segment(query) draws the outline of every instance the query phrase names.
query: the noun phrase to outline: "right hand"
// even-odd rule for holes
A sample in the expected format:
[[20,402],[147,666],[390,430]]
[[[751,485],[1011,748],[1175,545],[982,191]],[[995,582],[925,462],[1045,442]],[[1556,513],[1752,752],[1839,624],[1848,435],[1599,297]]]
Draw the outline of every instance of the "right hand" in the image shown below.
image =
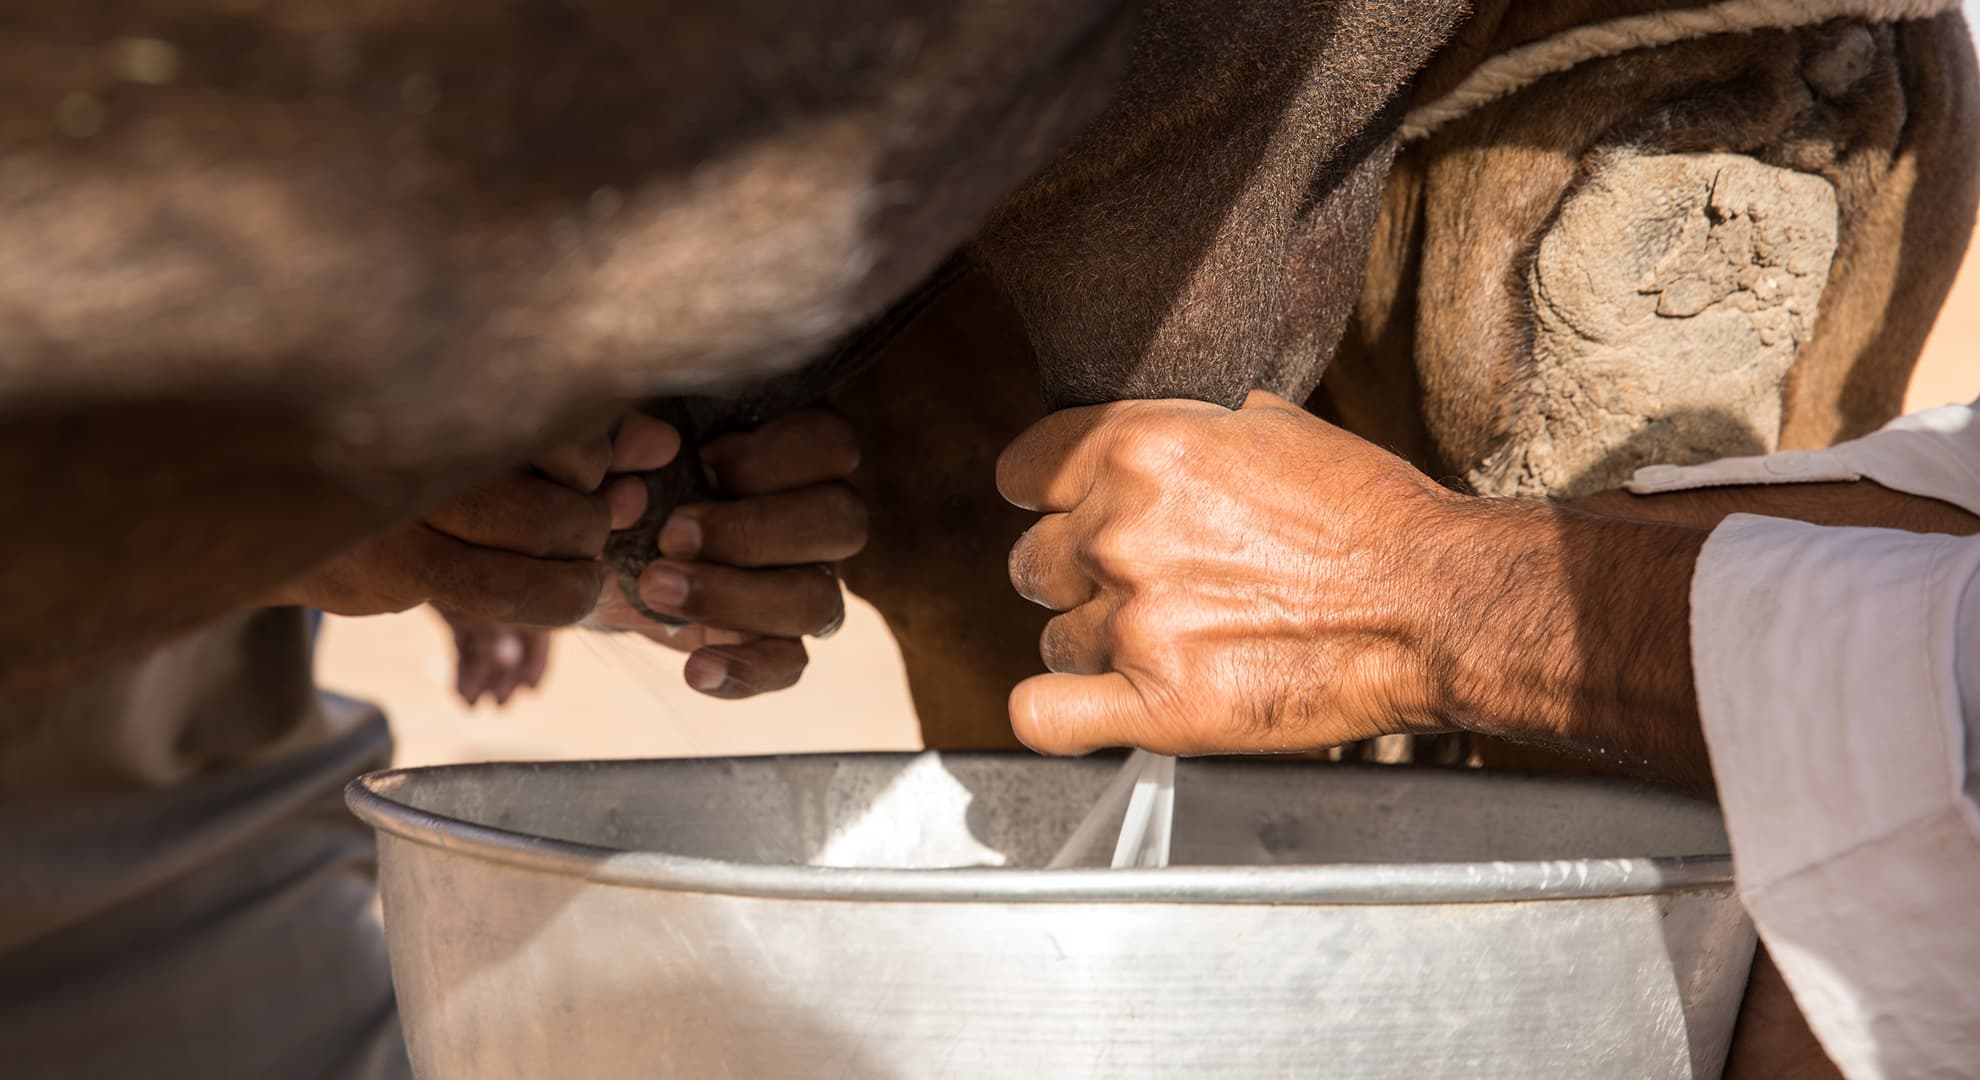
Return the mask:
[[269,599],[269,603],[308,606],[336,615],[356,616],[400,612],[427,602],[445,611],[504,624],[555,626],[573,623],[591,613],[607,577],[601,556],[609,530],[633,524],[645,510],[645,484],[628,474],[660,468],[678,453],[679,437],[669,425],[633,412],[623,420],[615,437],[606,434],[555,448],[530,463],[455,498],[415,521],[374,537],[323,564]]

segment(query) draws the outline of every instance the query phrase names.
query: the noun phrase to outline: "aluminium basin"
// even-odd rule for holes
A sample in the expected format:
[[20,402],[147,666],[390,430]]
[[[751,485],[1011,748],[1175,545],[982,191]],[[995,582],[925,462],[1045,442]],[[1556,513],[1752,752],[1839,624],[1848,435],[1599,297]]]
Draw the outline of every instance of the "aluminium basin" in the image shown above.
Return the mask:
[[1349,1077],[1361,1079],[1718,1076],[1752,956],[1754,935],[1734,896],[1725,834],[1712,806],[1648,787],[1582,779],[1267,761],[1183,761],[1178,769],[1172,868],[1040,870],[1108,783],[1120,759],[1049,760],[1018,754],[927,753],[456,766],[375,773],[350,786],[350,806],[380,833],[380,874],[392,966],[415,1069],[426,1080],[675,1077]]

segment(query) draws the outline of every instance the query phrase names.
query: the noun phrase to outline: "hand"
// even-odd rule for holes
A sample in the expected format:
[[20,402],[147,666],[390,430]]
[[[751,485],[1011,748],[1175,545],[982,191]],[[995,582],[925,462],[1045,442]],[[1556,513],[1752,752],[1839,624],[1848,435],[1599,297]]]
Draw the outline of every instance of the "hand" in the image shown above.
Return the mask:
[[493,693],[497,706],[506,705],[517,689],[538,687],[546,672],[552,632],[546,629],[502,624],[474,616],[434,609],[452,630],[457,654],[457,693],[466,705],[476,705],[484,693]]
[[404,611],[425,602],[457,614],[504,624],[552,626],[576,622],[592,610],[606,575],[600,557],[609,529],[636,521],[645,508],[645,487],[635,478],[617,475],[662,467],[678,453],[679,437],[668,425],[634,413],[623,420],[617,433],[555,448],[531,463],[449,501],[419,520],[375,537],[324,564],[271,599],[271,603],[310,606],[338,615],[366,615]]
[[1694,785],[1710,782],[1689,659],[1689,583],[1707,531],[1689,526],[1612,518],[1540,502],[1483,499],[1447,492],[1397,458],[1270,395],[1255,393],[1238,413],[1189,402],[1126,403],[1056,414],[1021,436],[999,461],[999,488],[1017,505],[1048,512],[1011,554],[1012,579],[1024,596],[1064,614],[1048,623],[1040,648],[1051,674],[1025,681],[1011,695],[1011,718],[1018,737],[1044,752],[1070,753],[1123,744],[1174,754],[1309,750],[1386,734],[1465,730],[1544,743]]
[[1466,500],[1435,485],[1407,464],[1271,395],[1258,393],[1238,412],[1192,402],[1131,402],[1057,413],[1019,437],[999,459],[998,486],[1010,502],[1048,514],[1019,541],[1011,556],[1011,578],[1021,595],[1057,612],[1040,641],[1049,673],[1018,685],[1009,702],[1014,730],[1030,747],[1061,755],[1126,744],[1169,754],[1300,751],[1391,733],[1445,730],[1436,683],[1445,600],[1434,588],[1440,556],[1427,541],[1446,529]]
[[832,633],[843,618],[845,598],[831,565],[862,550],[867,538],[867,509],[846,481],[860,462],[856,435],[843,419],[821,410],[805,410],[774,420],[753,432],[715,438],[699,450],[714,490],[731,499],[685,505],[674,511],[659,533],[659,558],[641,576],[642,599],[655,610],[689,619],[692,625],[676,629],[653,623],[626,604],[615,583],[608,582],[588,626],[636,631],[660,643],[690,653],[683,675],[692,688],[718,698],[742,698],[793,686],[809,660],[801,636]]

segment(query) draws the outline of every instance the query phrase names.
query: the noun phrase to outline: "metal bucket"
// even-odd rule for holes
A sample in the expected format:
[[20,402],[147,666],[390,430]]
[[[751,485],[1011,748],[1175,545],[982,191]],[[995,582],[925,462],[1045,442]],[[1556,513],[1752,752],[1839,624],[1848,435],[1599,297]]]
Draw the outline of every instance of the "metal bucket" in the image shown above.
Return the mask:
[[1178,773],[1172,869],[1040,870],[1109,781],[1119,759],[1047,760],[1022,755],[930,754],[454,766],[373,774],[351,785],[350,806],[380,832],[380,870],[392,965],[415,1068],[425,1080],[692,1077],[1395,1077],[1712,1077],[1720,1073],[1755,940],[1733,893],[1725,836],[1713,807],[1657,790],[1590,780],[1268,762],[1184,761]]

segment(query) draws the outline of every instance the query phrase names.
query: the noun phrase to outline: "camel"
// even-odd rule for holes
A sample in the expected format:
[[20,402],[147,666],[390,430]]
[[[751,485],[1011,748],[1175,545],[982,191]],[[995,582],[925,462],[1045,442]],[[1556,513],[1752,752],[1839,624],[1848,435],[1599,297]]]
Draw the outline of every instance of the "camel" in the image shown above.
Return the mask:
[[[1308,406],[1453,483],[1486,495],[1571,498],[1617,488],[1639,466],[1829,444],[1870,431],[1897,414],[1912,367],[1961,262],[1980,198],[1980,102],[1968,29],[1956,13],[1918,21],[1834,20],[1792,30],[1716,36],[1594,60],[1476,109],[1402,148],[1386,177],[1368,260],[1343,336]],[[1035,640],[1047,617],[1003,588],[1002,561],[1028,518],[989,499],[995,453],[1048,406],[1029,374],[1026,317],[987,273],[965,277],[928,308],[836,402],[875,446],[861,479],[874,511],[873,544],[845,569],[850,586],[882,610],[901,645],[926,741],[945,748],[1014,746],[1003,711],[1008,686],[1038,669]],[[1557,5],[1482,4],[1416,81],[1409,103],[1436,102],[1491,58],[1597,19],[1686,4],[1595,1]],[[1465,760],[1471,746],[1431,740],[1367,750],[1374,756]],[[1216,324],[1229,316],[1209,305],[1179,308],[1178,319]]]
[[[1038,623],[1003,586],[1003,553],[1023,522],[996,504],[987,462],[1043,408],[1133,396],[1191,396],[1233,405],[1254,385],[1288,394],[1480,492],[1561,497],[1610,486],[1636,463],[1835,440],[1887,417],[1973,220],[1973,60],[1961,20],[1858,17],[1599,54],[1515,91],[1412,125],[1500,55],[1618,15],[1717,6],[1656,1],[1530,5],[1349,0],[1317,5],[1106,0],[818,4],[519,0],[480,8],[397,1],[114,0],[21,9],[0,20],[0,224],[14,258],[0,264],[0,490],[10,493],[10,556],[0,563],[0,681],[18,692],[0,731],[98,787],[131,778],[81,740],[118,731],[61,727],[82,699],[174,685],[185,705],[294,703],[297,634],[251,635],[231,612],[342,547],[637,401],[791,375],[805,394],[830,389],[802,365],[847,341],[880,355],[839,401],[867,432],[877,543],[847,571],[901,639],[931,746],[1008,745],[1002,694],[1034,665]],[[147,733],[141,786],[247,773],[336,728],[320,715],[313,726]],[[243,665],[229,692],[173,681],[188,656],[227,663],[278,637],[282,664]],[[1728,369],[1669,367],[1670,397],[1610,378],[1672,357],[1718,357]],[[380,748],[352,743],[323,768],[359,767]],[[117,922],[114,888],[91,911]],[[70,916],[52,893],[36,916]],[[1446,746],[1389,756],[1469,755]]]

